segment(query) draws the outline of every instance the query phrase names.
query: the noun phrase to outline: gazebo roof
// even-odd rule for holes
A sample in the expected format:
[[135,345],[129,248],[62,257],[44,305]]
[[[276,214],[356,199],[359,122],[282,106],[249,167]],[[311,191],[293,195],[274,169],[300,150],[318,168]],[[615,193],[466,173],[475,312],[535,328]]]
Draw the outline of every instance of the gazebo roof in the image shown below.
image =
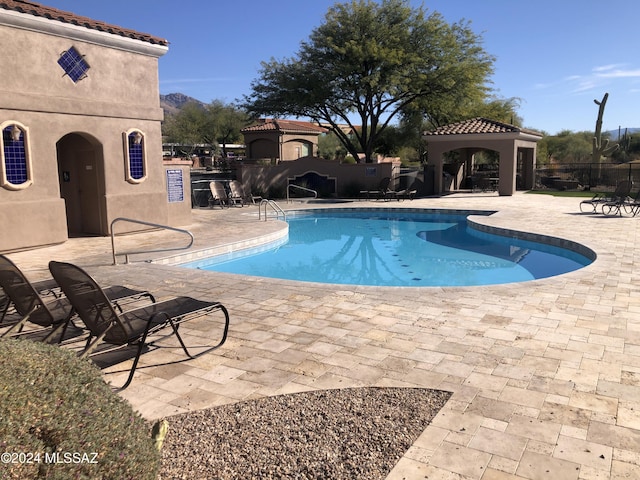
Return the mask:
[[481,117],[477,117],[471,119],[439,127],[432,131],[425,131],[424,136],[444,136],[451,135],[480,134],[522,133],[542,137],[541,133],[535,131],[496,121]]

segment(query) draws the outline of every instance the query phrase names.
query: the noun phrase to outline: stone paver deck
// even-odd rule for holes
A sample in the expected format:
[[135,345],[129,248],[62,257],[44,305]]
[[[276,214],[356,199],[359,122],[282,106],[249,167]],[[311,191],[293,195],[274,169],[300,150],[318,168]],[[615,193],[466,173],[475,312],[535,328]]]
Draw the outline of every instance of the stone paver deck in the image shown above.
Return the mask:
[[[453,392],[452,398],[394,468],[387,479],[463,479],[467,480],[640,478],[640,284],[638,280],[640,219],[580,214],[577,199],[518,193],[511,198],[488,194],[462,194],[403,202],[361,202],[334,205],[352,207],[488,209],[499,213],[478,219],[482,224],[549,235],[579,242],[594,250],[599,256],[591,266],[559,277],[516,284],[475,287],[421,288],[388,288],[311,284],[199,271],[151,263],[112,266],[109,239],[73,239],[61,245],[8,255],[34,280],[46,276],[46,263],[52,259],[71,261],[85,267],[100,282],[149,289],[160,297],[183,294],[224,302],[231,314],[230,337],[222,348],[197,360],[169,363],[184,357],[172,339],[160,340],[160,348],[146,353],[131,386],[121,394],[148,419],[249,399],[308,390],[363,386],[400,386],[442,389]],[[265,233],[276,236],[284,225],[278,221],[259,222],[247,213],[257,213],[257,207],[194,211],[195,250],[255,238]],[[188,342],[216,342],[221,323],[209,320],[183,325]],[[128,364],[117,365],[106,379],[121,383]],[[161,244],[163,235],[145,233],[145,242]],[[119,238],[123,244],[141,242],[141,236]]]

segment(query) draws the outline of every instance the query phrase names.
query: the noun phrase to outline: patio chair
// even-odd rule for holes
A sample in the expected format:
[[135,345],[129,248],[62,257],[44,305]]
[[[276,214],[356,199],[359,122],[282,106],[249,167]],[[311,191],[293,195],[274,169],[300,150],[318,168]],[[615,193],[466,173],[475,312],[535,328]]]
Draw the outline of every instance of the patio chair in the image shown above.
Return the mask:
[[230,193],[228,195],[228,199],[229,205],[235,205],[240,204],[241,207],[244,207],[246,195],[245,197],[244,191],[240,182],[236,180],[231,180],[229,184]]
[[391,177],[385,177],[381,179],[381,180],[376,190],[363,190],[359,192],[361,196],[365,195],[368,200],[372,197],[378,199],[387,198],[391,193],[396,193],[388,189],[391,181]]
[[[57,298],[63,296],[62,292],[57,284],[53,279],[40,280],[42,281],[31,282],[31,284],[38,294],[45,299]],[[15,308],[11,299],[0,286],[0,327],[3,326],[4,321],[7,316],[16,312]],[[12,263],[4,256],[0,254],[0,268],[7,262]]]
[[585,212],[584,207],[588,213],[597,213],[598,206],[601,206],[619,201],[619,199],[628,197],[634,182],[627,180],[620,182],[612,194],[595,194],[591,199],[580,201],[580,212]]
[[623,213],[629,215],[636,216],[636,215],[640,209],[640,188],[633,198],[625,196],[626,197],[619,197],[612,201],[603,203],[601,209],[603,214],[612,216],[623,215]]
[[[191,359],[196,358],[217,348],[226,341],[229,325],[229,315],[227,309],[219,302],[202,301],[189,297],[180,297],[125,312],[117,312],[95,280],[79,267],[68,263],[51,261],[48,265],[52,274],[73,306],[78,315],[91,333],[84,349],[79,356],[83,358],[129,346],[137,346],[136,355],[125,383],[119,390],[124,390],[131,383],[143,349],[147,344],[147,337],[167,327],[171,327],[186,355]],[[225,319],[221,341],[215,345],[208,347],[194,356],[190,353],[180,335],[178,329],[181,323],[216,311],[221,311]],[[108,344],[107,348],[94,352],[101,344]]]
[[209,201],[209,206],[211,207],[215,206],[216,201],[223,209],[225,205],[229,206],[229,198],[227,192],[223,183],[219,181],[210,181],[209,186],[211,193],[211,197]]
[[[0,337],[20,335],[28,321],[38,327],[25,333],[39,332],[51,328],[52,330],[43,340],[47,342],[54,338],[57,333],[61,333],[58,343],[63,341],[69,323],[74,314],[72,306],[54,279],[31,283],[17,266],[4,255],[0,255],[0,286],[7,298],[0,319],[0,324],[12,307],[19,316],[19,320],[11,325]],[[116,308],[122,311],[122,306],[128,302],[146,298],[155,303],[155,298],[149,292],[136,290],[121,286],[113,286],[106,289],[106,295]]]
[[231,198],[237,198],[242,199],[243,205],[249,203],[254,204],[259,203],[263,200],[261,196],[254,195],[251,193],[247,194],[242,185],[240,181],[236,180],[232,180],[229,184],[231,192]]
[[408,188],[395,192],[395,196],[398,201],[408,199],[413,200],[416,194],[418,189],[418,185],[415,180]]
[[0,337],[14,336],[20,334],[24,325],[28,322],[38,326],[38,332],[51,328],[51,333],[46,337],[46,341],[56,332],[67,324],[71,316],[71,306],[64,298],[55,297],[50,301],[45,301],[34,287],[17,267],[6,257],[0,254],[0,285],[7,298],[4,305],[1,320],[3,321],[11,306],[21,318],[3,333]]

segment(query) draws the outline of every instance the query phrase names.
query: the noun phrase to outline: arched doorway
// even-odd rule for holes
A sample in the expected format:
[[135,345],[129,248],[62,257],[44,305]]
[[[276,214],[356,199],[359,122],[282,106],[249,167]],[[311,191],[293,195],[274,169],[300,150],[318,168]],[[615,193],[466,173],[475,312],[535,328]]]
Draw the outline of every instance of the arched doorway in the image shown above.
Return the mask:
[[61,138],[56,144],[61,198],[65,199],[65,203],[68,231],[70,236],[95,235],[105,235],[109,232],[104,220],[105,177],[102,145],[93,137],[87,134],[79,133],[70,133]]

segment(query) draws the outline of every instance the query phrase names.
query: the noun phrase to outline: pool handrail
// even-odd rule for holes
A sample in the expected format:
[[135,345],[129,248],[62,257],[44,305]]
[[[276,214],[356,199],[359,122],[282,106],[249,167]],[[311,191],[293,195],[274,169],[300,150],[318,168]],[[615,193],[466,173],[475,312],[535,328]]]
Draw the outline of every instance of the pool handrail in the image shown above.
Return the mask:
[[278,204],[274,200],[266,199],[262,199],[259,205],[259,220],[263,219],[262,218],[262,207],[264,204],[264,221],[267,221],[267,205],[271,207],[276,213],[276,219],[279,218],[280,212],[282,215],[284,220],[286,221],[286,214]]
[[290,203],[290,188],[292,187],[297,188],[301,190],[309,192],[314,194],[313,198],[317,198],[319,196],[318,195],[317,191],[312,189],[294,184],[288,184],[287,191],[287,203]]
[[[118,217],[113,220],[110,225],[112,251],[113,265],[117,265],[117,255],[124,255],[125,259],[125,264],[129,264],[129,255],[137,254],[162,252],[189,249],[193,244],[195,239],[193,234],[187,230],[150,222],[123,217]],[[153,227],[159,229],[163,229],[186,234],[191,238],[187,246],[162,248],[159,249],[116,252],[115,241],[114,224],[118,222],[128,222]]]

